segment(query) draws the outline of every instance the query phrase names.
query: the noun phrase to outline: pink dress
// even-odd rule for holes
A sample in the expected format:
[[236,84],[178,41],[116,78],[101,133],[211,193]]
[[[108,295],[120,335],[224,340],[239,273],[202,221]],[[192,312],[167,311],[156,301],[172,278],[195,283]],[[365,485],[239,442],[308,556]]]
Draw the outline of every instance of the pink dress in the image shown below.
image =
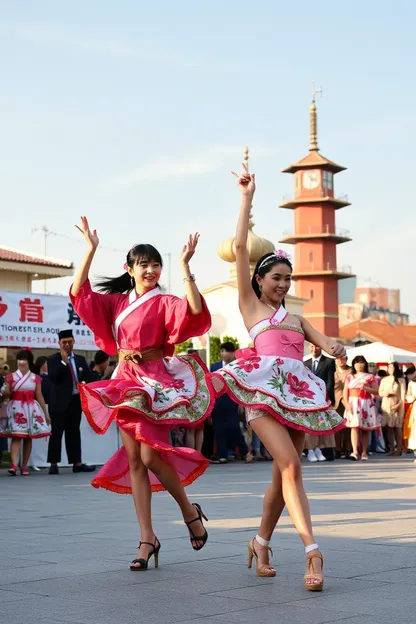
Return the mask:
[[304,341],[304,333],[300,327],[284,324],[287,313],[282,305],[272,317],[258,322],[249,332],[255,348],[244,349],[237,353],[237,359],[213,374],[214,385],[219,393],[227,392],[234,401],[246,407],[249,421],[261,415],[260,410],[275,418],[284,425],[315,435],[328,435],[344,427],[344,420],[332,407],[327,397],[325,383],[303,365]]
[[35,398],[36,386],[42,382],[41,377],[29,371],[24,375],[18,370],[6,376],[6,381],[10,384],[11,390],[11,398],[7,405],[5,413],[6,418],[0,419],[0,437],[38,438],[50,436],[51,432],[50,425],[47,424],[44,412]]
[[[175,344],[207,332],[211,324],[211,316],[203,300],[203,312],[197,315],[190,314],[187,300],[164,294],[157,287],[140,297],[133,291],[129,294],[100,294],[93,291],[88,280],[75,298],[70,294],[71,300],[77,313],[94,333],[97,346],[112,356],[119,351],[143,351],[153,348],[162,349],[164,358],[140,362],[120,361],[112,379],[79,385],[82,408],[92,428],[99,434],[104,434],[113,420],[133,438],[161,452],[163,459],[175,468],[183,484],[188,485],[204,472],[210,463],[195,449],[170,446],[169,435],[172,426],[196,427],[209,416],[215,401],[215,395],[207,368],[197,355],[173,356]],[[123,446],[107,462],[92,481],[93,486],[107,489],[117,493],[132,493],[127,455]],[[149,473],[152,491],[165,490],[155,474]]]
[[348,390],[348,403],[346,407],[345,415],[347,419],[347,427],[352,428],[358,428],[365,431],[378,429],[377,416],[377,410],[375,397],[361,388],[363,384],[370,386],[376,384],[376,379],[373,375],[366,373],[361,373],[356,375],[349,375],[346,379],[345,386]]

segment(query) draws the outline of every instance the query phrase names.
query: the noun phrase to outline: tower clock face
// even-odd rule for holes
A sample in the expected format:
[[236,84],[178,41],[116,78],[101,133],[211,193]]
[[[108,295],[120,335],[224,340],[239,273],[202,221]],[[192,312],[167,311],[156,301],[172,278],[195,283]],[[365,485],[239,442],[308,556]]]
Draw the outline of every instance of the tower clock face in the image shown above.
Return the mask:
[[320,180],[319,172],[315,170],[308,170],[303,173],[302,182],[304,188],[307,189],[313,189],[317,187],[318,187]]

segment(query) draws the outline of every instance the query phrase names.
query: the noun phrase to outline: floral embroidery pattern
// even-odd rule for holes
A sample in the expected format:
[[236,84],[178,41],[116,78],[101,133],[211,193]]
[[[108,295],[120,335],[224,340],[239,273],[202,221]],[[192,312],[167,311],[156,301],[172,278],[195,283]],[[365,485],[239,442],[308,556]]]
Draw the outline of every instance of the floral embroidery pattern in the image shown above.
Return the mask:
[[259,369],[260,365],[261,358],[258,356],[252,356],[252,357],[246,360],[242,359],[237,361],[236,365],[238,366],[247,373],[251,373],[254,369]]
[[309,384],[305,381],[300,381],[297,376],[296,376],[291,373],[289,373],[287,377],[287,382],[289,386],[289,392],[298,397],[303,398],[314,399],[315,393],[309,389]]
[[196,359],[191,356],[183,355],[175,358],[180,364],[181,377],[172,377],[168,384],[163,385],[157,382],[150,384],[150,380],[146,380],[147,385],[156,393],[153,399],[145,388],[136,387],[124,393],[120,400],[115,402],[113,397],[111,401],[104,388],[100,392],[100,399],[105,406],[110,408],[123,407],[128,407],[139,411],[152,420],[162,422],[166,420],[177,420],[178,424],[198,421],[207,413],[211,400],[211,394],[204,371]]

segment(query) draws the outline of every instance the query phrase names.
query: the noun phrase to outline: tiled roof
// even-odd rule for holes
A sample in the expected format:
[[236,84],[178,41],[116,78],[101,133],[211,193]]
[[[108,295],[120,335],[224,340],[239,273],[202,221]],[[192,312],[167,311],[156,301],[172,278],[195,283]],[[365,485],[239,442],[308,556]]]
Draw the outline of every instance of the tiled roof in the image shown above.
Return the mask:
[[311,150],[305,157],[295,163],[284,169],[281,171],[289,173],[293,173],[299,169],[317,167],[325,167],[335,173],[345,170],[345,167],[339,165],[328,159],[315,150]]
[[48,257],[39,256],[28,253],[24,253],[14,249],[2,246],[0,249],[0,261],[12,262],[28,264],[33,264],[41,266],[58,267],[56,268],[68,269],[73,268],[73,264],[71,262],[67,262]]
[[416,325],[395,325],[384,320],[368,319],[364,319],[340,327],[340,337],[350,341],[359,338],[362,340],[368,340],[372,342],[379,342],[410,351],[416,352]]

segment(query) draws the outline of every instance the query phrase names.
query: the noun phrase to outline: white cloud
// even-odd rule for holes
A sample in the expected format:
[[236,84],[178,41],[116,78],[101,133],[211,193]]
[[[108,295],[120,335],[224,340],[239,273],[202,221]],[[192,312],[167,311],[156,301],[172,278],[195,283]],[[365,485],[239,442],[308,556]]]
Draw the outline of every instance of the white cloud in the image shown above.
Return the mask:
[[[105,183],[106,188],[115,188],[131,186],[144,181],[150,182],[161,181],[171,178],[182,178],[199,176],[215,172],[222,169],[228,156],[234,155],[237,163],[242,159],[244,146],[219,145],[210,147],[190,155],[179,157],[175,157],[170,160],[163,160],[144,165],[123,173],[117,174]],[[278,150],[274,148],[252,147],[249,154],[254,154],[256,159],[274,154]]]
[[252,70],[268,72],[272,71],[276,74],[278,72],[287,71],[287,68],[263,65],[259,67],[248,63],[214,63],[194,57],[184,56],[171,49],[167,50],[160,45],[156,46],[145,42],[135,42],[105,38],[97,38],[93,36],[82,36],[57,29],[48,29],[37,26],[11,25],[0,28],[2,32],[12,33],[17,38],[37,44],[46,45],[63,48],[76,53],[81,52],[112,57],[144,61],[150,63],[187,68],[192,68],[230,72],[243,70],[245,72]]

